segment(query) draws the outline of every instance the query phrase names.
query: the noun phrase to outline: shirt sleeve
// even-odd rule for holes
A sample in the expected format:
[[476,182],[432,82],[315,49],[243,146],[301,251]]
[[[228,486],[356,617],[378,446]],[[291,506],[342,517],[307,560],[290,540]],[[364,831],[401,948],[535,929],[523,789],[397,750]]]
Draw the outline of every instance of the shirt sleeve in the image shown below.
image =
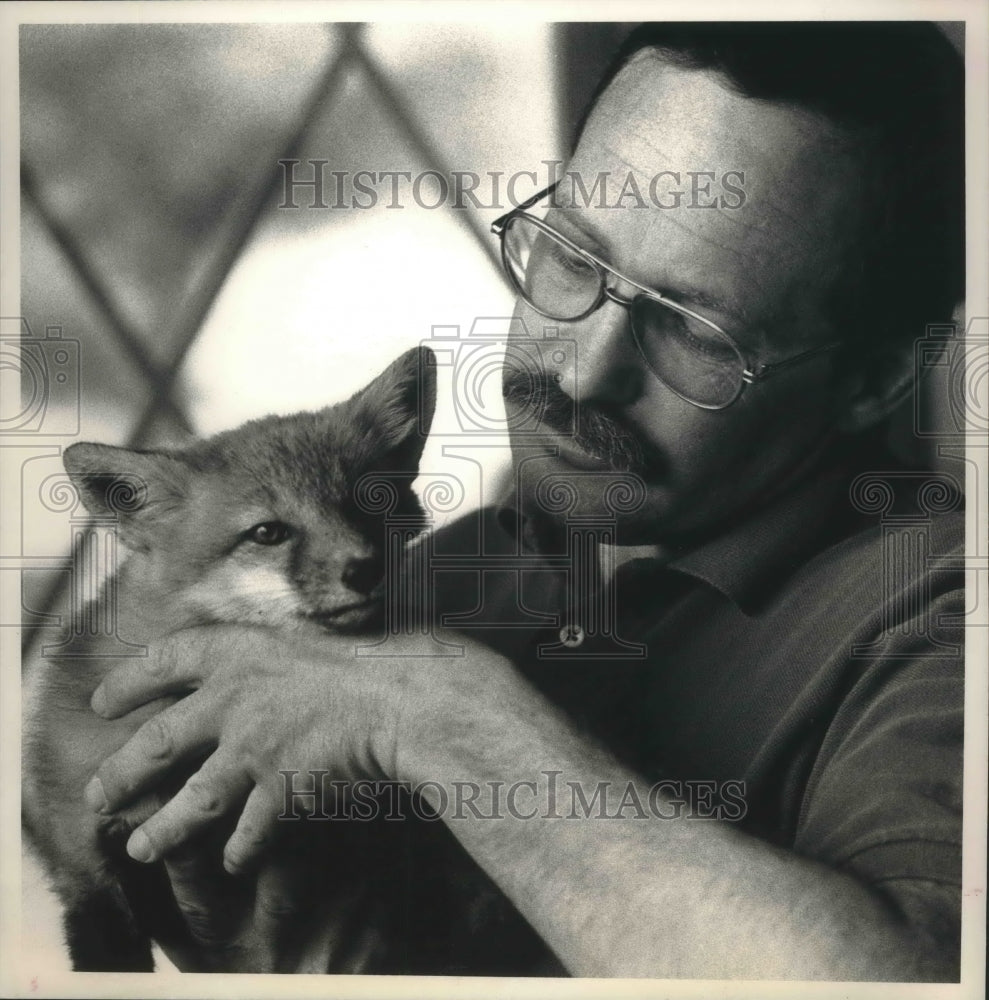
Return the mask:
[[964,682],[963,627],[938,625],[948,615],[959,621],[964,607],[962,592],[953,590],[932,600],[923,619],[931,628],[900,627],[874,657],[856,666],[860,675],[847,694],[828,729],[805,792],[795,842],[796,851],[850,873],[883,894],[911,923],[944,943],[958,945],[960,930]]

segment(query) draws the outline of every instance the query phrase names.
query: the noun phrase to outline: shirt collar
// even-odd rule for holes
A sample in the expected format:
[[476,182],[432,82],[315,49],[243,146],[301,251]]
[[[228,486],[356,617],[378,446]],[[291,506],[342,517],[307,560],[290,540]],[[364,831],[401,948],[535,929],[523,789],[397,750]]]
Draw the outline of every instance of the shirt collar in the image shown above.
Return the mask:
[[747,615],[752,615],[810,558],[850,532],[850,521],[858,520],[846,498],[850,479],[847,467],[838,466],[805,480],[710,540],[671,560],[669,567],[707,583],[727,596]]
[[[661,559],[637,558],[625,564],[623,570],[654,572],[664,566],[710,585],[730,599],[746,615],[752,616],[797,570],[813,556],[862,526],[862,519],[847,500],[849,484],[862,465],[848,456],[824,463],[781,494],[726,527],[714,537]],[[497,519],[504,530],[520,536],[521,545],[533,552],[538,548],[529,520],[518,510],[514,492],[497,509]]]

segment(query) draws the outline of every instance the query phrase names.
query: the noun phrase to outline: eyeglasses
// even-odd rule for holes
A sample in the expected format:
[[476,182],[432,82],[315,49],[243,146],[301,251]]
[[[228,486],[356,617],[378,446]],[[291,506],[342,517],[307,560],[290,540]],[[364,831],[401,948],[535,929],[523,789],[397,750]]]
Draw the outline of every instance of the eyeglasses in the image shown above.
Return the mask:
[[[515,288],[532,308],[547,318],[568,322],[583,320],[609,300],[629,310],[632,337],[646,365],[669,389],[691,404],[707,410],[725,409],[738,399],[746,386],[760,382],[780,371],[842,346],[838,342],[826,344],[770,364],[751,362],[734,339],[712,321],[624,275],[535,216],[526,211],[554,191],[556,183],[492,223],[492,232],[500,238],[503,265]],[[609,275],[639,290],[632,298],[620,297],[608,283]]]

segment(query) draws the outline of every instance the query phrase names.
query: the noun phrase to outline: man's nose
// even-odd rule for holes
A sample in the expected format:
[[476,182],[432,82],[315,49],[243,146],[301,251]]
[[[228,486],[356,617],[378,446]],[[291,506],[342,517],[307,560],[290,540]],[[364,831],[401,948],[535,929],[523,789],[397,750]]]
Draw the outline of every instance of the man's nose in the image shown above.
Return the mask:
[[559,335],[572,338],[576,344],[576,351],[567,353],[567,359],[555,372],[560,388],[577,402],[605,402],[615,405],[628,405],[641,395],[643,376],[640,357],[631,334],[629,311],[625,306],[608,299],[590,316],[561,328]]

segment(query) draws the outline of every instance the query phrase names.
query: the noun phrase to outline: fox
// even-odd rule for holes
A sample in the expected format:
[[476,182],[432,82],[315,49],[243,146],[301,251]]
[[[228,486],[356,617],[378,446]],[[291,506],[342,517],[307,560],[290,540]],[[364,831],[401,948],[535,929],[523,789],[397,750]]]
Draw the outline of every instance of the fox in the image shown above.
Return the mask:
[[[387,473],[396,486],[394,514],[422,515],[413,485],[436,404],[435,358],[426,346],[406,352],[352,398],[316,412],[264,417],[178,449],[138,451],[87,442],[67,447],[62,462],[88,511],[105,515],[113,489],[139,481],[130,503],[116,505],[118,538],[128,553],[115,573],[117,636],[139,647],[187,627],[224,623],[371,635],[383,622],[385,555],[383,518],[362,508],[354,488],[366,473]],[[172,894],[165,866],[134,863],[123,849],[129,834],[178,790],[189,771],[109,817],[96,814],[83,802],[83,790],[101,762],[121,747],[142,723],[176,700],[160,699],[119,720],[103,720],[90,709],[91,694],[118,659],[102,655],[99,637],[76,637],[66,656],[35,659],[25,677],[23,827],[63,906],[63,934],[75,971],[154,971],[152,940],[183,969],[229,968],[229,954],[213,960],[192,937]],[[535,947],[526,925],[441,823],[407,820],[401,823],[293,824],[291,857],[305,872],[307,940],[321,943],[304,956],[242,955],[236,971],[310,971],[498,974],[507,949],[514,958]],[[363,928],[348,941],[329,932],[343,911]],[[233,900],[251,888],[231,875],[223,881]],[[198,850],[220,852],[222,826]]]

